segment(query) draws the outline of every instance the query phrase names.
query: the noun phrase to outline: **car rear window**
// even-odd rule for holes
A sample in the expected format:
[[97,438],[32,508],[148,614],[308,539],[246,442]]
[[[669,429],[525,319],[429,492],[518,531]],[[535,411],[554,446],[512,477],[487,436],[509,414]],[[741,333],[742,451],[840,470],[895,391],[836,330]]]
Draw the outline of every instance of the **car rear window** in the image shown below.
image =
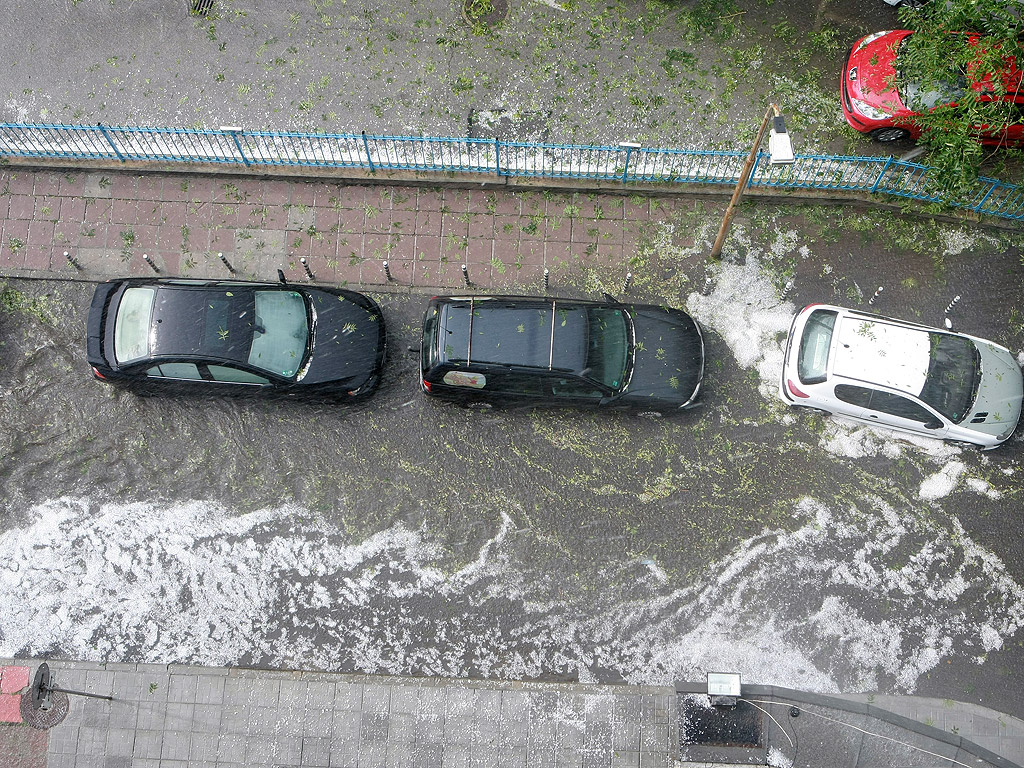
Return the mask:
[[156,292],[154,288],[139,287],[125,289],[119,304],[114,327],[114,352],[117,362],[121,364],[146,357],[150,351],[150,334],[154,300]]
[[436,306],[431,306],[425,315],[421,343],[421,368],[425,373],[436,364],[438,359],[437,339],[438,321],[438,310]]
[[815,310],[810,315],[805,325],[800,342],[798,357],[798,375],[802,383],[811,384],[825,381],[833,332],[837,315],[837,311],[827,310]]

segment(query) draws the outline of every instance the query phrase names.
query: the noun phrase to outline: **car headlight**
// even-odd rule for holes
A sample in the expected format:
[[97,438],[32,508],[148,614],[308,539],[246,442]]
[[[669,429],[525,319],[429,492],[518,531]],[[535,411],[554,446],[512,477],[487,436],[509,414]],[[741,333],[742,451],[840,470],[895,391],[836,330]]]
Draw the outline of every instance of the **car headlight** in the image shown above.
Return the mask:
[[1004,441],[1008,439],[1013,433],[1015,431],[1016,425],[1012,425],[1006,430],[1002,433],[997,436],[997,440]]
[[889,118],[893,115],[891,113],[855,98],[851,98],[851,103],[854,109],[859,113],[871,119],[880,120]]
[[855,50],[857,51],[861,50],[868,45],[878,39],[890,33],[891,32],[887,30],[870,34],[863,38],[857,46]]

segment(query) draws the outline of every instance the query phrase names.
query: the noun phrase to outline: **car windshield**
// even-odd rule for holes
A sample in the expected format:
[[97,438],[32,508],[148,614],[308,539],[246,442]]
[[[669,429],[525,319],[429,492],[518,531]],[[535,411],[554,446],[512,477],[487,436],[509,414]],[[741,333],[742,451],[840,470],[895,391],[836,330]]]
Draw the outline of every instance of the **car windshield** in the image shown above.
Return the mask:
[[613,390],[619,390],[624,384],[628,361],[629,338],[626,315],[621,309],[605,308],[589,308],[587,312],[588,318],[588,344],[585,374],[590,378]]
[[139,287],[125,289],[118,307],[114,328],[114,352],[116,361],[122,364],[145,357],[149,354],[151,341],[151,324],[155,293],[155,288]]
[[248,362],[253,366],[288,377],[295,376],[303,359],[308,340],[309,330],[304,299],[299,293],[290,291],[255,291],[255,314],[256,320]]
[[929,333],[930,357],[927,377],[919,398],[956,424],[966,417],[974,400],[980,378],[980,354],[974,344],[969,339],[947,334]]
[[157,293],[154,309],[152,354],[159,356],[187,356],[248,364],[284,377],[294,377],[303,362],[309,339],[309,329],[305,301],[299,292],[287,290],[256,290],[234,286],[227,288],[186,289],[161,288]]
[[941,106],[960,102],[966,92],[966,80],[961,78],[954,84],[950,82],[932,82],[926,87],[919,82],[908,80],[897,80],[897,88],[901,99],[908,108],[916,112],[922,112]]
[[959,102],[967,92],[968,85],[966,77],[963,72],[951,69],[942,76],[937,75],[926,84],[905,76],[900,62],[906,60],[906,47],[912,36],[908,35],[900,42],[894,63],[896,88],[901,100],[906,107],[916,112],[922,112],[941,106]]
[[830,310],[814,310],[806,322],[800,344],[797,363],[799,380],[806,384],[825,382],[834,326],[838,313]]

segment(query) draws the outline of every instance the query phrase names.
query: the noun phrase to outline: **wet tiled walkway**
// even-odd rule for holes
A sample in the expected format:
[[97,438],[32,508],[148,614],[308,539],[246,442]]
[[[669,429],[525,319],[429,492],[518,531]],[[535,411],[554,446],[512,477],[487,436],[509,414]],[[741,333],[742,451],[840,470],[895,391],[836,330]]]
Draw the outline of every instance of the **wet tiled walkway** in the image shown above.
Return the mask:
[[[273,280],[279,267],[292,279],[305,279],[302,257],[317,281],[372,286],[387,282],[382,262],[387,261],[394,285],[439,288],[463,286],[463,263],[473,284],[483,289],[527,291],[541,286],[545,267],[552,283],[567,282],[591,265],[626,272],[639,243],[657,222],[694,207],[693,200],[598,194],[332,183],[275,179],[94,172],[69,173],[18,169],[0,175],[0,272],[16,275],[103,277],[152,273],[142,254],[164,275],[228,277],[232,268],[239,277]],[[65,251],[78,263],[79,269],[64,258]]]

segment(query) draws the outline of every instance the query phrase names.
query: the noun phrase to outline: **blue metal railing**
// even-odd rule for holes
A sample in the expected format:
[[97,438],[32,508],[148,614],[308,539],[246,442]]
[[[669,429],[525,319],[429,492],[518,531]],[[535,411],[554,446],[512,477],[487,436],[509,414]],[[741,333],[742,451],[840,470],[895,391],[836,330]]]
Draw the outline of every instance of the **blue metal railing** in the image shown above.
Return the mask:
[[[0,123],[0,156],[135,161],[223,163],[245,166],[304,166],[492,174],[502,177],[566,178],[675,184],[694,183],[733,185],[739,177],[746,153],[618,146],[593,146],[499,141],[495,139],[375,136],[360,134],[248,131],[226,127],[218,130]],[[749,182],[750,186],[857,191],[944,204],[1006,219],[1024,220],[1024,189],[983,177],[970,197],[954,200],[944,199],[935,192],[931,167],[887,157],[798,155],[794,165],[770,166],[760,155]]]

